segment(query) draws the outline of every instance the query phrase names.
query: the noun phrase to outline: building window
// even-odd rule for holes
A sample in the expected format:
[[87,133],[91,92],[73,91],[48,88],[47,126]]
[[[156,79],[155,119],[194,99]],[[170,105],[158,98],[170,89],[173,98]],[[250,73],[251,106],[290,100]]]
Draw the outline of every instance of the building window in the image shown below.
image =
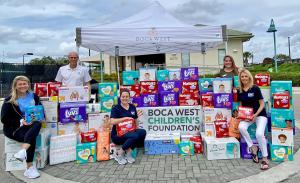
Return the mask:
[[190,54],[188,53],[182,53],[181,56],[182,63],[182,67],[189,67],[190,65]]
[[224,57],[226,54],[226,50],[224,49],[218,49],[218,62],[220,66],[221,64],[222,66]]

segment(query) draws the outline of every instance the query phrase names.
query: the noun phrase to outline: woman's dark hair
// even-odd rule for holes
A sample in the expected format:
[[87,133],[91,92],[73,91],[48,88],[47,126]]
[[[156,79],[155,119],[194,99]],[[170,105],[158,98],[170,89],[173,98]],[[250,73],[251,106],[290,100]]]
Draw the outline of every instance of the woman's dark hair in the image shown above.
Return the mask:
[[129,90],[125,88],[125,89],[120,90],[120,95],[121,97],[123,93],[128,93],[130,96],[130,91]]
[[[233,68],[234,74],[238,74],[238,69],[232,56],[228,55],[225,55],[223,59],[224,62],[226,58],[230,58],[230,59],[232,62],[232,68],[231,66],[232,70]],[[225,66],[225,64],[223,67],[224,70]]]

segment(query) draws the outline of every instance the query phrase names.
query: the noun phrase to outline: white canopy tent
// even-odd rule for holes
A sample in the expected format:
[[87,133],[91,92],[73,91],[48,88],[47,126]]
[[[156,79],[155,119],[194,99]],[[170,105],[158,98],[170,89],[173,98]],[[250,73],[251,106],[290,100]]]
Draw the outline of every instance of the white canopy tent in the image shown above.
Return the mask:
[[[201,47],[205,46],[206,49],[212,48],[225,41],[226,35],[226,26],[205,26],[197,27],[183,23],[178,20],[171,15],[157,2],[152,4],[152,5],[136,14],[118,22],[90,27],[80,27],[76,28],[76,45],[79,47],[84,47],[96,51],[117,56],[129,56],[166,53],[201,52]],[[117,70],[119,75],[119,66]]]

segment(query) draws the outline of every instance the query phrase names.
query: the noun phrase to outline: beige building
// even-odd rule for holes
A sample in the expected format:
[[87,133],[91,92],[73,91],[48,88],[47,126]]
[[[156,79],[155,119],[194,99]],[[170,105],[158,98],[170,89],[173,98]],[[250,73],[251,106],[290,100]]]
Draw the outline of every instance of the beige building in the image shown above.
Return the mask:
[[[223,59],[224,55],[229,54],[234,58],[235,62],[238,67],[244,67],[243,58],[243,43],[250,40],[253,36],[252,33],[237,31],[238,30],[227,29],[228,41],[212,49],[207,50],[205,54],[199,53],[183,53],[161,54],[150,55],[134,56],[125,56],[119,57],[120,71],[127,70],[137,70],[141,67],[150,66],[156,67],[160,69],[168,68],[178,68],[186,66],[196,66],[200,68],[200,74],[207,73],[215,73],[219,71],[219,69],[223,67]],[[109,74],[116,73],[116,66],[115,57],[103,54],[104,66],[104,73]],[[84,62],[96,63],[100,63],[100,54],[92,56],[79,59]]]

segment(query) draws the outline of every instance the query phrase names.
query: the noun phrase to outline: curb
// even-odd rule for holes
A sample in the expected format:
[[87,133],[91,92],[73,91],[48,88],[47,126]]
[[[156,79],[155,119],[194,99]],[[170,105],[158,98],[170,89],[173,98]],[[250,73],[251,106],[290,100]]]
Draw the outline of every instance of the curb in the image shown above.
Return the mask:
[[[285,180],[293,176],[299,172],[300,172],[300,168],[299,164],[300,160],[300,148],[294,155],[294,160],[292,161],[283,162],[276,166],[266,171],[260,173],[256,175],[254,175],[244,178],[232,181],[230,182],[233,183],[241,183],[239,182],[248,183],[255,183],[276,182],[280,182]],[[78,182],[72,181],[58,178],[45,173],[43,171],[39,171],[41,175],[41,177],[37,179],[29,179],[23,175],[24,171],[20,170],[21,171],[11,171],[11,174],[21,181],[28,183],[38,183],[42,182],[47,183],[45,182],[58,183],[80,183]],[[300,120],[296,120],[298,121],[295,121],[295,125],[299,130],[300,128]]]

